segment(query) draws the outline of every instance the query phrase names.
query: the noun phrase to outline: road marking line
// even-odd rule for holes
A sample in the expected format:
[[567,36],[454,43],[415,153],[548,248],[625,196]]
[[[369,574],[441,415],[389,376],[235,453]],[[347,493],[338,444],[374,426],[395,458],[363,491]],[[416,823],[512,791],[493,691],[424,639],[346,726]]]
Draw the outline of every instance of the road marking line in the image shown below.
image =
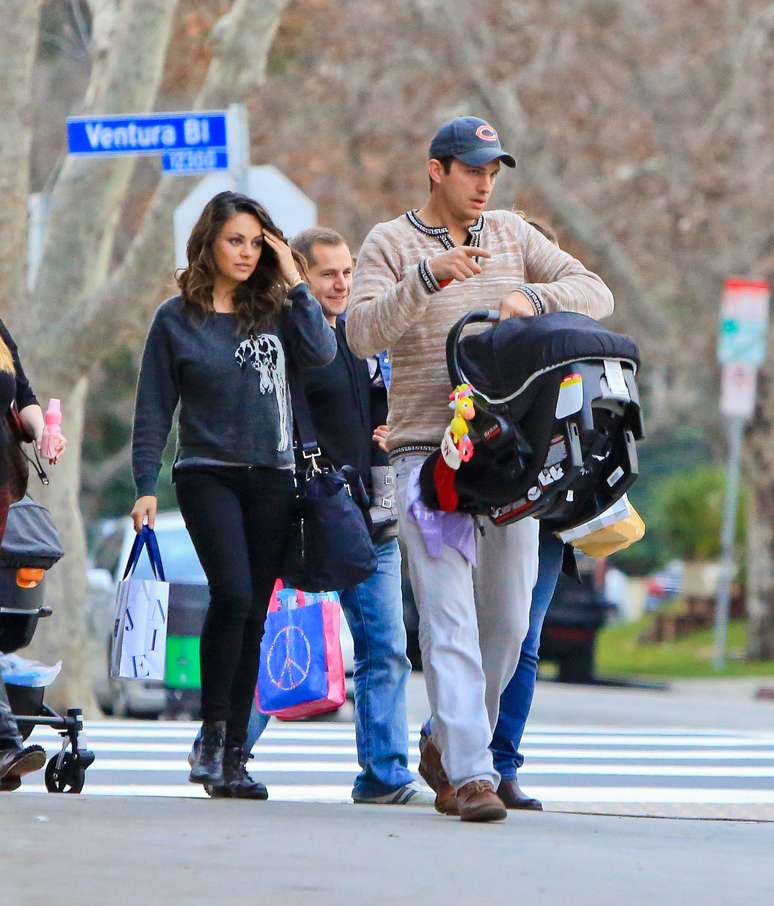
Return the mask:
[[[611,761],[700,761],[757,761],[774,762],[774,748],[769,754],[765,750],[745,749],[726,749],[704,750],[679,749],[667,751],[645,751],[636,749],[558,748],[523,746],[523,750],[532,765],[537,760],[564,760],[573,759],[603,763]],[[337,745],[264,742],[261,738],[252,751],[256,756],[275,755],[353,756],[357,754],[356,746],[347,741]],[[148,754],[178,754],[187,755],[191,748],[190,742],[137,742],[99,740],[88,740],[89,748],[98,753],[106,752]],[[54,749],[59,747],[58,737],[36,733],[30,740]]]
[[[569,735],[596,739],[601,736],[610,736],[618,740],[647,736],[668,739],[678,737],[688,737],[692,739],[721,739],[762,740],[774,743],[774,733],[754,731],[734,731],[718,729],[664,728],[645,727],[622,729],[611,726],[585,727],[552,725],[531,723],[527,735],[565,738]],[[147,730],[154,735],[163,730],[172,730],[176,735],[198,730],[200,722],[174,721],[121,720],[103,719],[86,721],[86,732],[109,730]],[[348,734],[354,732],[354,723],[350,721],[295,721],[285,722],[274,719],[269,724],[265,734],[273,733],[284,735]],[[420,724],[410,725],[409,736],[419,736]]]
[[[613,765],[562,763],[535,764],[531,762],[520,769],[520,776],[570,775],[596,777],[622,776],[643,777],[662,777],[729,778],[752,779],[757,778],[774,779],[774,766],[700,766],[637,764]],[[266,760],[259,754],[250,765],[251,772],[257,775],[276,773],[294,774],[299,773],[343,773],[355,775],[361,770],[355,761],[295,760]],[[189,767],[185,759],[145,759],[97,758],[88,772],[169,772],[188,773]]]
[[[774,790],[653,788],[612,787],[592,788],[530,786],[530,793],[546,803],[604,804],[609,803],[632,804],[769,805],[774,803]],[[88,777],[82,795],[101,796],[137,796],[206,798],[205,790],[192,784],[178,785],[88,785]],[[268,786],[271,801],[308,802],[334,802],[351,803],[349,786],[323,785],[304,785],[292,786],[279,784]],[[18,793],[43,793],[45,789],[44,785],[25,782]],[[262,804],[256,803],[256,810],[260,810]]]

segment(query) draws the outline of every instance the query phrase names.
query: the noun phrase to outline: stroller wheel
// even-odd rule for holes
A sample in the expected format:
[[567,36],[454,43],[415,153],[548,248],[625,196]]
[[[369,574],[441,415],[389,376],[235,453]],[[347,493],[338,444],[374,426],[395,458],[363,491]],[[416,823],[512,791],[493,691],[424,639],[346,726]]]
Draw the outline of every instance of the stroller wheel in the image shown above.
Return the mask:
[[85,767],[78,758],[68,751],[63,757],[61,765],[57,767],[59,755],[55,755],[49,760],[45,774],[45,784],[48,791],[52,793],[67,793],[78,794],[82,791],[85,781]]

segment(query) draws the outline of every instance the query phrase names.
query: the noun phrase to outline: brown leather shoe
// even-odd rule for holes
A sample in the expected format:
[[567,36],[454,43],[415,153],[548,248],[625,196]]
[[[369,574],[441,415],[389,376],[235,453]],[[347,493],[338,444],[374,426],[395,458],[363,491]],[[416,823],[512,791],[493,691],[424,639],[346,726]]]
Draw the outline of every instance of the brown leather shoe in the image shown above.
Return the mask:
[[418,770],[422,777],[436,794],[435,809],[442,814],[455,816],[459,814],[455,789],[451,784],[442,765],[440,751],[431,738],[421,733],[419,742],[420,758]]
[[38,770],[46,764],[46,752],[40,745],[32,745],[31,746],[6,749],[0,750],[0,779],[11,781],[31,772]]
[[529,796],[522,791],[517,780],[508,780],[502,779],[498,787],[497,793],[507,809],[536,810],[543,811],[542,801]]
[[457,800],[461,821],[483,822],[504,820],[507,816],[507,812],[503,803],[497,795],[491,782],[482,780],[468,782],[457,791]]

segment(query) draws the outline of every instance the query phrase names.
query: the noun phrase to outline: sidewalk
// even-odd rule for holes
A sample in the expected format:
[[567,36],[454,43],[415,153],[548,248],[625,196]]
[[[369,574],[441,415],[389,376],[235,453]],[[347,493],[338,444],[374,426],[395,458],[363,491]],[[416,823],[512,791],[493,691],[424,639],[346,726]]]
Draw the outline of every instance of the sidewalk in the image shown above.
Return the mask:
[[549,813],[512,813],[503,825],[468,825],[425,809],[369,806],[98,797],[26,794],[0,797],[3,902],[17,906],[150,906],[260,903],[370,906],[411,902],[427,906],[509,906],[520,901],[535,906],[595,906],[695,904],[718,906],[774,902],[774,824],[656,820]]

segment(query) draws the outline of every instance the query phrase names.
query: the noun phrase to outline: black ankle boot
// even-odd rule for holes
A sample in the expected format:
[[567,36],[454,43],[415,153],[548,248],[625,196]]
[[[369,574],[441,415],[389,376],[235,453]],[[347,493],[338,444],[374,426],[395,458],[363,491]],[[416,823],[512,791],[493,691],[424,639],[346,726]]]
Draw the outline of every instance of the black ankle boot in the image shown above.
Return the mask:
[[223,784],[223,762],[226,725],[226,721],[205,721],[202,725],[202,734],[201,745],[192,752],[193,758],[189,759],[191,763],[191,769],[189,777],[189,782],[201,784]]
[[214,798],[228,796],[232,798],[240,798],[262,800],[268,799],[268,792],[266,786],[251,778],[245,767],[248,757],[244,752],[243,745],[231,745],[226,748],[223,760],[223,787],[214,787],[211,794]]

